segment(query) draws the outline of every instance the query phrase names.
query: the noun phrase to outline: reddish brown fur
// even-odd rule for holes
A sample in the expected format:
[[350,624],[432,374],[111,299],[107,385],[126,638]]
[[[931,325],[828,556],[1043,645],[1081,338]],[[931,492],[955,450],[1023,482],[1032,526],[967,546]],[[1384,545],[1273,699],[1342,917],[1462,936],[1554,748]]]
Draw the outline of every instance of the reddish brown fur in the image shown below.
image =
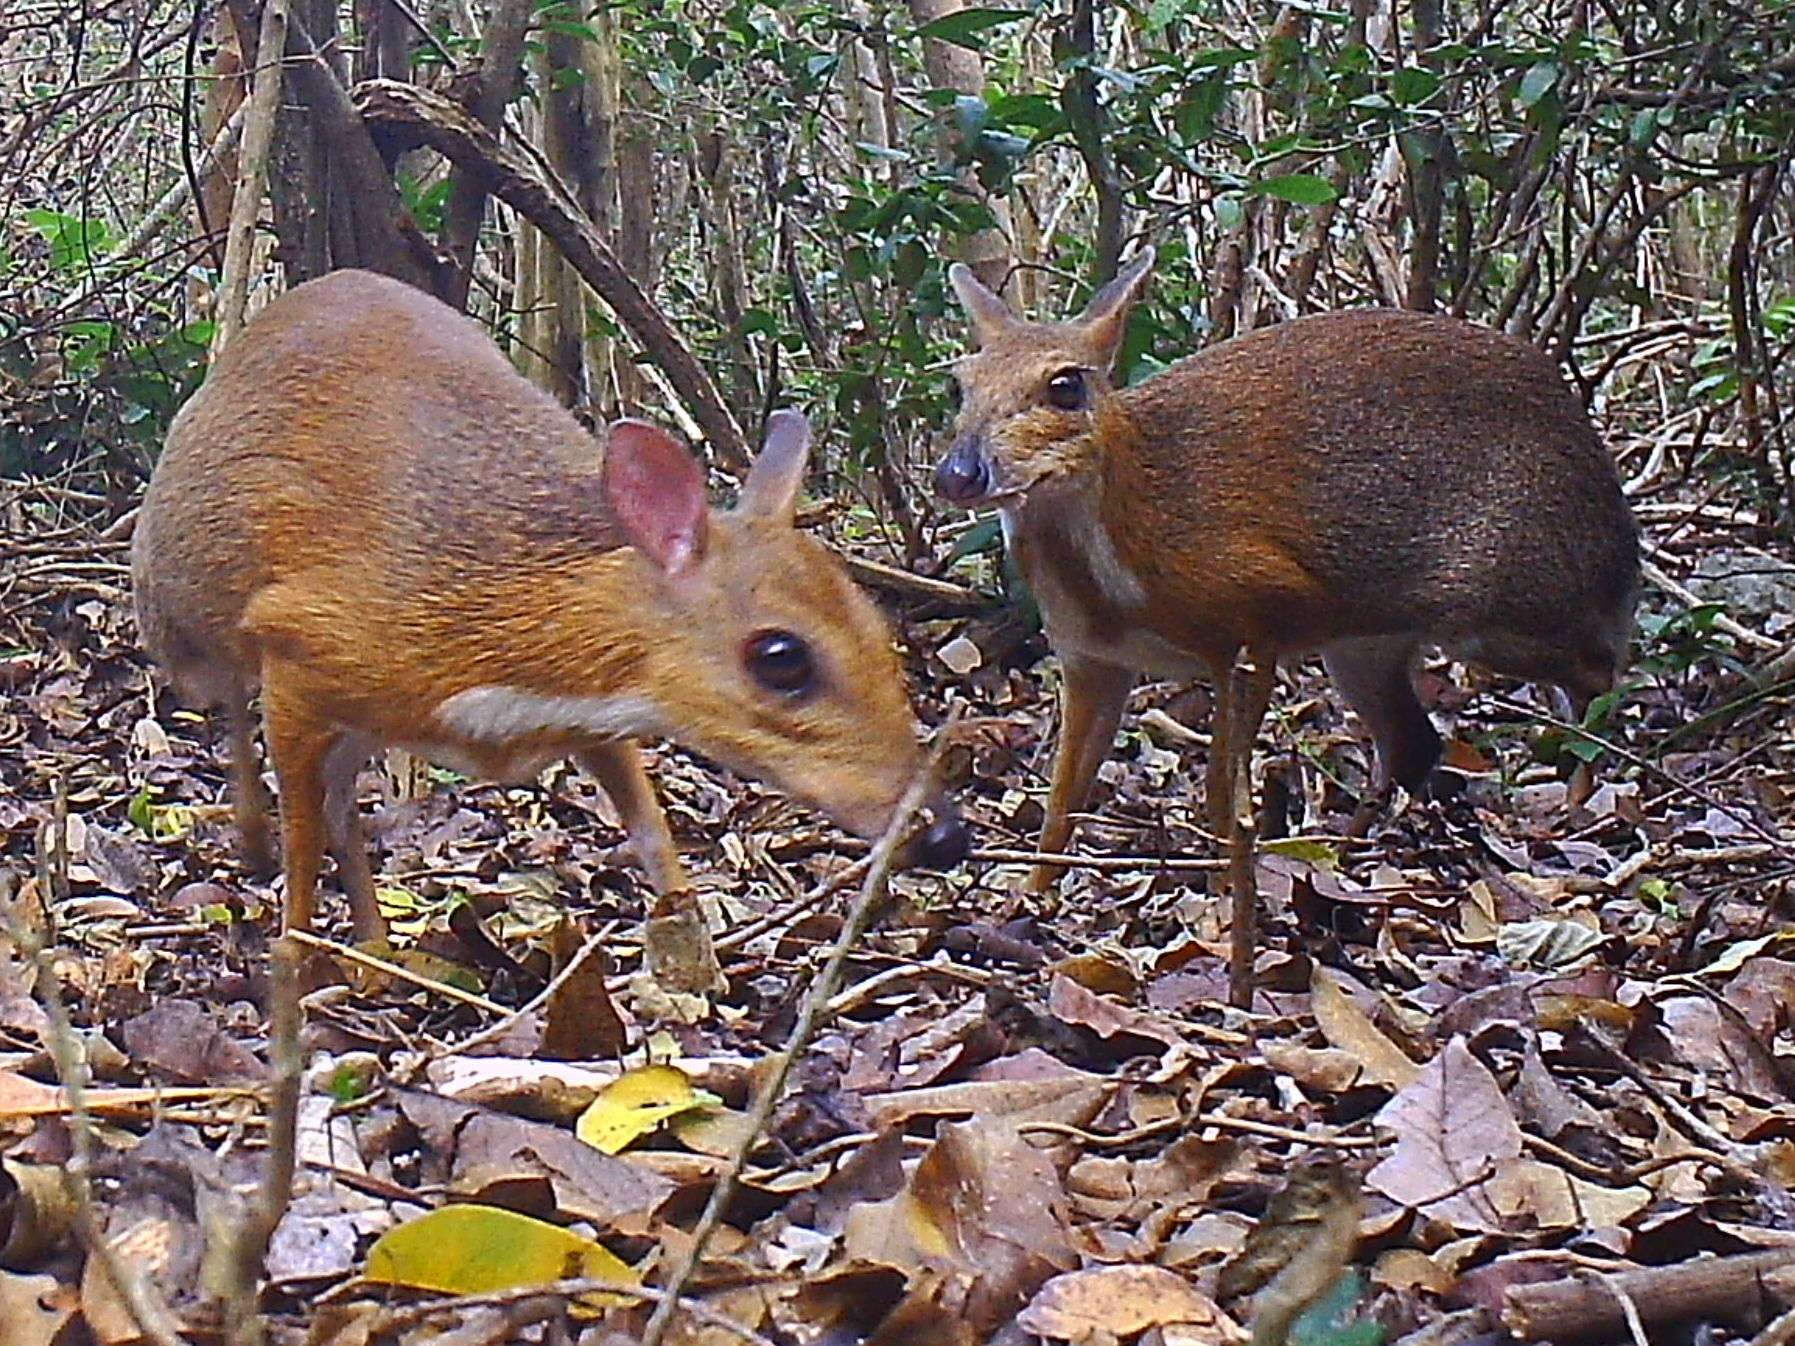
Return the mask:
[[[474,324],[405,284],[348,270],[299,287],[271,304],[227,351],[175,423],[144,502],[134,546],[134,584],[144,642],[192,699],[238,712],[258,684],[284,801],[290,922],[309,921],[311,876],[294,874],[294,808],[329,786],[346,794],[331,807],[336,851],[365,936],[379,925],[353,843],[354,811],[340,762],[381,744],[399,744],[500,777],[529,773],[552,758],[575,754],[601,774],[662,892],[684,883],[661,815],[628,741],[556,724],[480,740],[446,728],[436,711],[455,695],[491,686],[552,698],[630,698],[653,703],[653,727],[745,773],[766,777],[864,834],[881,828],[922,762],[915,726],[885,622],[824,547],[793,529],[789,512],[712,514],[702,562],[673,578],[628,544],[602,495],[602,450],[557,403],[521,378]],[[742,642],[764,629],[789,629],[807,640],[822,673],[819,693],[801,702],[768,694],[742,672]],[[239,773],[239,815],[252,856],[257,849],[256,782],[251,768]]]
[[[1610,685],[1627,647],[1638,568],[1636,529],[1609,458],[1553,363],[1527,343],[1451,318],[1396,311],[1356,311],[1304,318],[1223,342],[1131,388],[1113,389],[1107,377],[1144,265],[1117,280],[1072,323],[1024,324],[957,274],[980,344],[958,367],[964,405],[956,427],[956,456],[981,455],[1020,565],[1040,600],[1050,637],[1061,655],[1111,672],[1082,674],[1088,706],[1067,705],[1067,718],[1106,734],[1134,672],[1203,670],[1221,680],[1241,649],[1269,657],[1321,648],[1378,740],[1382,772],[1414,787],[1432,769],[1439,745],[1406,680],[1415,643],[1433,640],[1506,674],[1563,685],[1580,705]],[[1099,753],[1063,745],[1043,848],[1060,845],[1090,782],[1074,759],[1097,766],[1109,743]],[[1089,407],[1065,412],[1046,402],[1047,380],[1068,367],[1085,370]]]

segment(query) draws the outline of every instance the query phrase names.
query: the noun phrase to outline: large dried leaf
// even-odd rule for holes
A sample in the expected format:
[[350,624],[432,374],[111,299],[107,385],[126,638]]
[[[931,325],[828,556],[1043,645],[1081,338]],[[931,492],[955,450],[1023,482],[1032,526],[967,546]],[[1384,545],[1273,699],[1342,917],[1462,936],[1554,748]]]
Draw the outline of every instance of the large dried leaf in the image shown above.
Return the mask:
[[1367,1186],[1438,1221],[1463,1230],[1497,1232],[1508,1225],[1503,1212],[1492,1200],[1488,1184],[1498,1171],[1522,1153],[1522,1135],[1498,1083],[1458,1036],[1376,1115],[1378,1124],[1395,1132],[1397,1149],[1366,1176]]
[[1149,1329],[1170,1324],[1187,1324],[1204,1330],[1204,1339],[1218,1344],[1246,1341],[1246,1333],[1211,1300],[1182,1276],[1157,1266],[1108,1266],[1061,1274],[1045,1283],[1018,1317],[1018,1325],[1038,1336],[1073,1342],[1104,1341],[1134,1336]]
[[0,1338],[9,1346],[56,1346],[76,1309],[75,1297],[67,1287],[50,1275],[25,1275],[0,1270]]
[[213,1015],[191,999],[165,1000],[120,1026],[123,1044],[133,1059],[160,1079],[191,1085],[260,1080],[267,1072],[254,1053],[224,1033]]
[[1314,1015],[1323,1033],[1335,1048],[1349,1053],[1359,1062],[1365,1082],[1401,1089],[1416,1079],[1421,1070],[1359,1007],[1334,975],[1318,964],[1311,979],[1311,995]]
[[431,1149],[450,1166],[450,1188],[461,1197],[542,1214],[554,1212],[565,1218],[586,1220],[603,1227],[634,1230],[645,1223],[675,1190],[672,1182],[644,1164],[603,1153],[561,1128],[478,1108],[418,1091],[395,1091],[401,1111],[422,1132]]
[[1619,1228],[1647,1207],[1651,1199],[1650,1189],[1639,1184],[1617,1189],[1593,1183],[1551,1165],[1522,1157],[1503,1166],[1487,1187],[1492,1205],[1511,1218],[1513,1226],[1552,1230]]
[[854,1208],[844,1222],[844,1247],[852,1259],[895,1266],[911,1273],[934,1271],[955,1276],[965,1286],[965,1311],[974,1324],[987,1329],[1011,1315],[1050,1275],[1067,1269],[1076,1261],[1066,1226],[1062,1186],[1045,1156],[1028,1143],[1012,1124],[984,1119],[943,1126],[940,1137],[917,1166],[906,1189],[891,1200]]
[[1101,1076],[1079,1072],[1059,1078],[982,1080],[867,1096],[865,1102],[870,1119],[879,1127],[898,1125],[920,1116],[972,1116],[1083,1125],[1098,1113],[1115,1087]]

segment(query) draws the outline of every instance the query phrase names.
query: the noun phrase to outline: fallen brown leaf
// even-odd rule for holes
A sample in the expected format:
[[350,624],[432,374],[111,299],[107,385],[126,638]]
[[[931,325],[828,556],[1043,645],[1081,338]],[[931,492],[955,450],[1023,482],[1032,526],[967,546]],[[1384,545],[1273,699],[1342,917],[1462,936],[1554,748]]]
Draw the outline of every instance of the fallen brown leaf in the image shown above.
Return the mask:
[[1182,1323],[1205,1330],[1204,1340],[1220,1344],[1246,1340],[1246,1333],[1211,1300],[1180,1275],[1158,1266],[1107,1266],[1066,1273],[1047,1280],[1019,1316],[1017,1325],[1040,1336],[1077,1343],[1131,1337],[1152,1328]]
[[1396,1151],[1367,1174],[1366,1185],[1402,1204],[1418,1208],[1426,1217],[1462,1230],[1497,1232],[1507,1227],[1504,1213],[1491,1200],[1488,1184],[1498,1171],[1522,1153],[1522,1135],[1497,1081],[1458,1036],[1453,1038],[1436,1058],[1377,1114],[1377,1123],[1396,1132]]

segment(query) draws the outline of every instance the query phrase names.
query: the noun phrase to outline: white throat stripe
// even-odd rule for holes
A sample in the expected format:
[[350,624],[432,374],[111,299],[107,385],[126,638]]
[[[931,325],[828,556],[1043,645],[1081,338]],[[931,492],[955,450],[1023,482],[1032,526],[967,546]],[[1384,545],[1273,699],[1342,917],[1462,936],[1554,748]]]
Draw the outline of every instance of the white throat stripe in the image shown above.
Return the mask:
[[436,719],[447,729],[465,739],[482,743],[500,744],[535,733],[555,731],[581,732],[604,738],[627,738],[656,735],[662,718],[653,702],[638,696],[590,697],[540,694],[502,686],[484,686],[463,691],[445,700],[436,710]]

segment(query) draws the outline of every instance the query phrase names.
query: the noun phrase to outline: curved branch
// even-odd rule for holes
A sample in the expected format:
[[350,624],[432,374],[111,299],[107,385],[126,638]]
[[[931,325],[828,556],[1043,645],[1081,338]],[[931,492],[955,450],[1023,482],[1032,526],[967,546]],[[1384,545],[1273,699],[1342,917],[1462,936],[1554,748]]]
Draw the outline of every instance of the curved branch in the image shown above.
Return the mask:
[[750,460],[744,433],[710,376],[649,297],[640,289],[568,190],[549,169],[502,142],[460,104],[440,94],[392,80],[372,80],[359,85],[351,93],[356,109],[369,124],[411,144],[427,145],[473,176],[551,239],[665,375],[725,466],[738,473],[745,471]]

